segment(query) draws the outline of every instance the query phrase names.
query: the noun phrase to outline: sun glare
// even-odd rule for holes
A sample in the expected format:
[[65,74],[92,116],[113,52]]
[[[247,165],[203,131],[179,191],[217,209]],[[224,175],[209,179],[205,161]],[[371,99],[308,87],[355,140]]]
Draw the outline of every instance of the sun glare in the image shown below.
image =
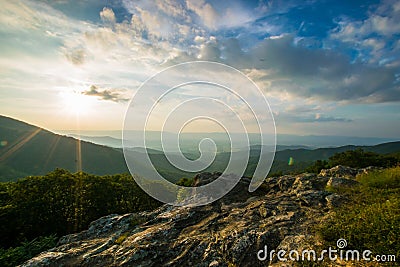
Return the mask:
[[90,97],[85,95],[78,91],[70,91],[66,92],[62,92],[60,93],[62,100],[63,106],[65,111],[72,114],[79,115],[84,115],[88,113],[89,113],[92,103],[91,99]]

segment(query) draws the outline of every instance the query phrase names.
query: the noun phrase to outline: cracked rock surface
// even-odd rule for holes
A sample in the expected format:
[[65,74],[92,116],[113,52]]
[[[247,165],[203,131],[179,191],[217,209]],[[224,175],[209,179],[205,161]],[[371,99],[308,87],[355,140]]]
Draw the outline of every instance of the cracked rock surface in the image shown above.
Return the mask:
[[[329,211],[345,201],[341,196],[324,190],[329,182],[331,186],[352,186],[357,183],[351,178],[359,173],[368,172],[369,168],[360,170],[340,166],[327,170],[323,170],[319,175],[311,174],[289,175],[267,178],[263,186],[252,194],[247,191],[250,179],[242,178],[235,188],[223,198],[211,204],[198,207],[176,207],[164,205],[153,211],[103,217],[91,223],[87,230],[62,237],[56,247],[40,254],[26,262],[21,266],[215,266],[281,266],[276,258],[260,261],[257,257],[257,252],[267,246],[269,251],[273,249],[297,250],[310,249],[318,243],[312,232],[313,225],[320,222]],[[200,179],[211,180],[219,174],[203,173],[195,179],[198,184]]]

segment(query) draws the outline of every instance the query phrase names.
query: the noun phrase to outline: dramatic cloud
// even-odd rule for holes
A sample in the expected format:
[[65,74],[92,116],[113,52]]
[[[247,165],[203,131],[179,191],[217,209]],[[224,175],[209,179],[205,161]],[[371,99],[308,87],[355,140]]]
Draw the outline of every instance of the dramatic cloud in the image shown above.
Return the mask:
[[[122,0],[118,1],[92,0],[79,1],[18,0],[4,2],[0,11],[0,88],[3,109],[18,111],[9,104],[22,97],[37,107],[42,106],[39,95],[49,103],[57,103],[58,91],[75,89],[93,98],[88,98],[102,107],[118,102],[113,108],[123,110],[123,104],[142,82],[159,71],[173,64],[196,60],[207,60],[225,63],[242,71],[257,83],[269,99],[279,125],[290,125],[285,128],[289,133],[291,125],[303,125],[306,132],[311,123],[329,128],[330,123],[348,126],[350,121],[357,123],[378,107],[390,126],[398,121],[400,94],[400,4],[394,0],[374,1],[361,4],[357,1],[334,2],[281,0],[266,1],[166,0]],[[193,91],[193,96],[202,93]]]
[[298,45],[294,45],[294,40],[292,36],[288,35],[283,37],[265,40],[252,50],[243,59],[242,64],[246,64],[245,68],[252,67],[261,70],[265,70],[269,73],[261,78],[270,82],[270,87],[266,90],[286,91],[299,96],[328,100],[347,101],[358,100],[356,101],[375,102],[396,101],[400,100],[399,90],[399,86],[396,82],[396,70],[390,67],[382,66],[376,66],[361,62],[351,63],[350,58],[342,54],[334,51],[319,49],[309,49]]
[[377,102],[400,101],[400,89],[397,76],[398,70],[392,67],[377,65],[361,62],[351,62],[351,58],[342,53],[331,50],[319,49],[311,49],[295,43],[295,38],[291,35],[285,35],[265,39],[255,46],[247,51],[242,49],[236,39],[231,39],[223,41],[212,40],[200,45],[198,53],[194,58],[223,62],[245,71],[251,78],[260,83],[265,91],[285,92],[306,98],[319,99],[330,101],[342,101]]
[[90,96],[95,96],[102,100],[106,100],[116,102],[124,102],[129,101],[129,97],[128,99],[124,94],[126,94],[126,92],[119,89],[100,89],[96,86],[95,85],[91,85],[89,89],[85,91],[82,92],[82,94]]

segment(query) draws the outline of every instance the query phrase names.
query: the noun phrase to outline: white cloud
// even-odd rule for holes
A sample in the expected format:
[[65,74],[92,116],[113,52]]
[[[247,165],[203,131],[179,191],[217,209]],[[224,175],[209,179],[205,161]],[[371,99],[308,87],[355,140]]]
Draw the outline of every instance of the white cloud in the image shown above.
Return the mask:
[[204,43],[206,39],[202,36],[196,36],[195,35],[194,42],[199,44]]
[[329,115],[318,112],[317,113],[305,112],[294,112],[282,111],[274,114],[276,122],[277,122],[278,126],[283,122],[286,123],[304,124],[305,123],[309,124],[312,123],[345,123],[352,122],[353,120],[349,118],[339,117]]
[[106,7],[105,6],[101,12],[100,11],[100,16],[103,21],[103,22],[108,23],[114,24],[116,21],[115,15],[112,9]]
[[198,58],[204,60],[214,61],[218,61],[220,60],[220,56],[221,54],[217,44],[211,42],[201,45],[200,50],[200,52]]
[[124,0],[123,2],[125,7],[132,15],[132,24],[139,29],[141,33],[146,33],[148,39],[156,42],[162,40],[176,41],[183,36],[190,35],[192,27],[192,21],[185,8],[177,1],[172,0],[164,1],[159,0],[146,2],[140,2]]
[[186,5],[188,9],[196,13],[200,18],[205,26],[211,29],[216,29],[217,27],[217,23],[220,18],[219,15],[216,10],[212,7],[210,3],[208,3],[204,0],[186,0]]
[[[6,32],[0,45],[2,53],[0,65],[3,70],[0,80],[4,88],[14,88],[19,91],[47,91],[46,95],[51,95],[52,90],[55,93],[60,85],[71,87],[94,84],[103,84],[112,83],[111,87],[135,89],[150,74],[154,73],[154,62],[159,63],[166,59],[170,51],[146,44],[141,38],[135,38],[136,31],[129,22],[116,23],[114,12],[106,7],[98,15],[105,21],[105,25],[98,25],[84,21],[72,19],[45,4],[32,1],[5,2],[0,10],[1,31]],[[109,22],[115,22],[112,26]],[[24,77],[23,79],[15,77]]]
[[212,5],[204,0],[186,0],[186,5],[188,9],[192,11],[200,18],[200,22],[206,27],[211,30],[215,30],[225,28],[244,27],[248,23],[255,20],[259,15],[254,13],[254,11],[250,11],[248,10],[237,2],[221,2],[223,8],[217,8]]
[[[400,35],[400,5],[398,1],[394,0],[385,0],[380,3],[378,7],[370,11],[366,20],[352,20],[348,18],[340,18],[338,22],[338,27],[333,30],[330,35],[330,39],[349,44],[353,49],[357,49],[359,52],[359,58],[368,60],[372,63],[378,63],[387,53],[382,49],[390,49],[390,40],[396,35]],[[390,51],[396,53],[400,52],[396,47],[396,51]]]
[[186,23],[190,23],[192,22],[190,17],[187,13],[182,4],[177,1],[173,0],[156,0],[155,2],[158,9],[171,16],[177,18],[177,17],[184,18]]
[[126,90],[121,89],[109,88],[99,88],[99,87],[95,85],[91,85],[88,89],[81,92],[83,95],[92,96],[98,97],[101,101],[102,100],[117,102],[124,102],[129,101],[129,97],[127,97]]

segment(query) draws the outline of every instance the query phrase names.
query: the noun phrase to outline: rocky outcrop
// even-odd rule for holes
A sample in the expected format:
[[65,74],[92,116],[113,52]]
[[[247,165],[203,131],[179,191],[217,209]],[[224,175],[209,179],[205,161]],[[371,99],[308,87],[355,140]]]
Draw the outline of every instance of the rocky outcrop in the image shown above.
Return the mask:
[[360,174],[367,174],[373,171],[379,170],[383,168],[369,166],[371,167],[362,168],[360,169],[339,165],[329,169],[325,169],[321,170],[319,176],[330,177],[352,178]]
[[[281,266],[276,257],[262,261],[257,257],[257,253],[265,248],[277,250],[306,249],[314,246],[318,242],[313,232],[313,225],[320,222],[331,209],[340,205],[346,200],[342,196],[324,190],[330,180],[333,185],[337,179],[349,179],[361,171],[349,171],[343,176],[343,167],[339,167],[324,171],[320,175],[308,174],[267,178],[260,189],[251,194],[247,191],[250,180],[243,178],[230,193],[223,198],[209,205],[198,207],[174,207],[165,205],[151,212],[144,212],[121,215],[110,215],[92,222],[87,230],[76,234],[64,236],[55,248],[45,252],[26,262],[23,266],[269,266]],[[198,175],[194,183],[201,184],[213,180],[218,174],[209,174]]]

